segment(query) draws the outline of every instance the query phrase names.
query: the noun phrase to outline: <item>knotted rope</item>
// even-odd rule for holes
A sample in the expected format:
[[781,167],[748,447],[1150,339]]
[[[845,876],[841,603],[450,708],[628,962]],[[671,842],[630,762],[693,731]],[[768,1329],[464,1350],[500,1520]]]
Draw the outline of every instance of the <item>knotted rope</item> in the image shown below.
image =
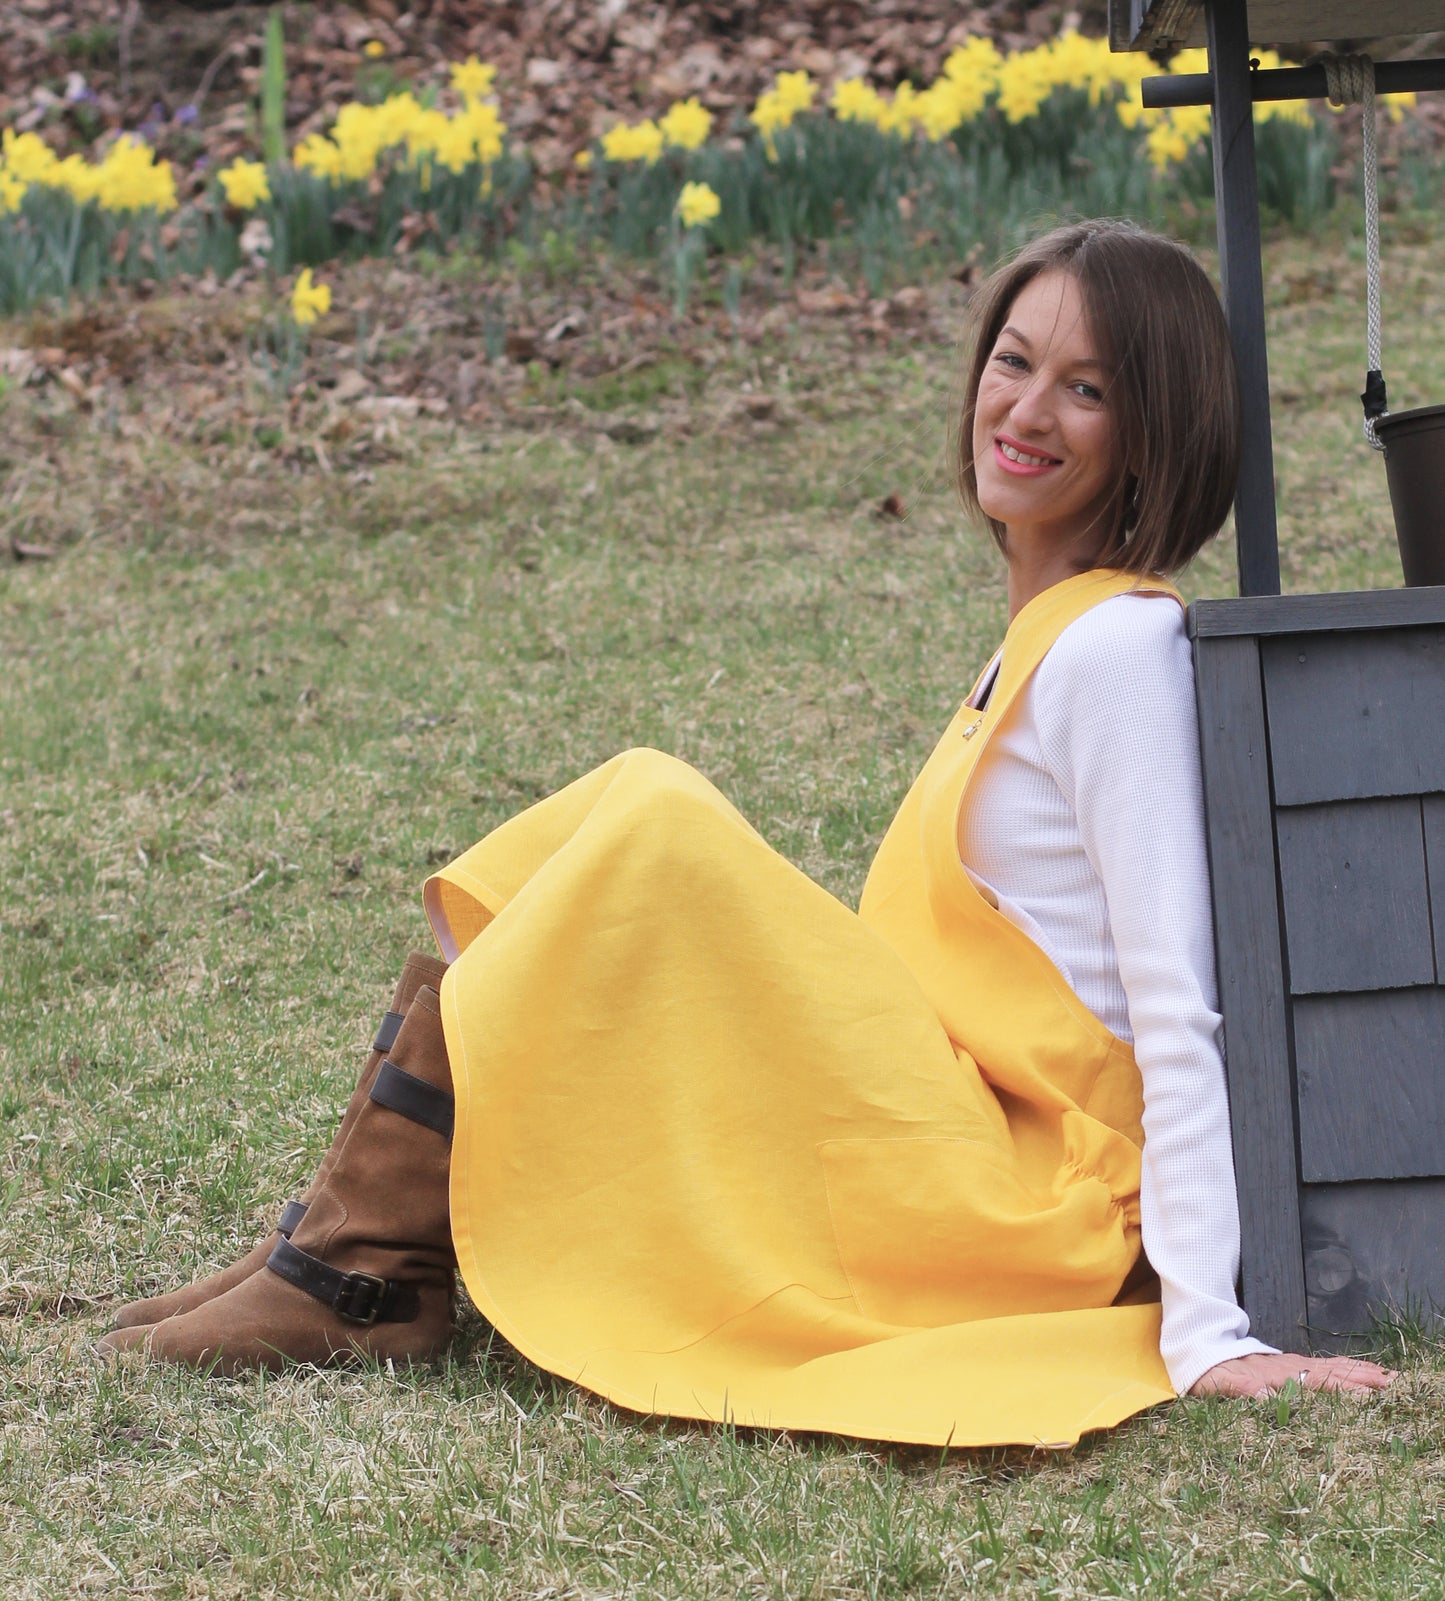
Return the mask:
[[1363,175],[1365,206],[1367,287],[1367,382],[1361,398],[1365,414],[1363,431],[1367,441],[1375,450],[1384,450],[1376,434],[1376,421],[1389,410],[1382,368],[1380,288],[1380,259],[1378,211],[1375,83],[1374,62],[1368,54],[1324,54],[1316,58],[1325,71],[1329,103],[1337,108],[1349,104],[1362,104]]

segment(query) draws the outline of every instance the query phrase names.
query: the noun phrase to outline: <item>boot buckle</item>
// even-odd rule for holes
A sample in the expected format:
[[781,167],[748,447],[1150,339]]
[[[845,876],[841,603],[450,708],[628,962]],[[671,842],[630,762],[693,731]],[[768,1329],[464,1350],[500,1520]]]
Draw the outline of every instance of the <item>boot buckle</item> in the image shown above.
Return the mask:
[[378,1322],[389,1287],[388,1281],[375,1275],[354,1271],[342,1276],[332,1308],[341,1318],[368,1327]]

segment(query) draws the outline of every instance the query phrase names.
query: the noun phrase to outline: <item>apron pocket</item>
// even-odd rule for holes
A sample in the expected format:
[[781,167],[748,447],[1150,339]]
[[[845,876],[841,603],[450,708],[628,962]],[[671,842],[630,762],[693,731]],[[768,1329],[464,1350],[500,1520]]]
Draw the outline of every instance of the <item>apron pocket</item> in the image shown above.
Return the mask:
[[1062,1125],[1065,1167],[1082,1177],[1092,1177],[1106,1186],[1122,1211],[1128,1223],[1137,1227],[1139,1219],[1139,1194],[1141,1175],[1141,1149],[1127,1137],[1105,1123],[1079,1110],[1065,1110],[1062,1115]]
[[1042,1193],[1022,1182],[1007,1154],[990,1145],[959,1138],[835,1139],[819,1145],[836,1248],[859,1310],[865,1317],[894,1326],[936,1327],[994,1317],[1108,1306],[1118,1293],[1138,1253],[1138,1235],[1105,1180],[1068,1162]]

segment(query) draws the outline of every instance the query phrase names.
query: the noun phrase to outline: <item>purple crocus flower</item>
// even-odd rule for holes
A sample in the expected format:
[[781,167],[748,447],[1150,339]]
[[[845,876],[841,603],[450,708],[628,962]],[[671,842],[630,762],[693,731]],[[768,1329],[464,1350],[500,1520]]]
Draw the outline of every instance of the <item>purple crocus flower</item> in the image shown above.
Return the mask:
[[145,118],[136,130],[137,135],[147,143],[154,143],[166,120],[166,110],[162,103],[158,101],[153,104]]

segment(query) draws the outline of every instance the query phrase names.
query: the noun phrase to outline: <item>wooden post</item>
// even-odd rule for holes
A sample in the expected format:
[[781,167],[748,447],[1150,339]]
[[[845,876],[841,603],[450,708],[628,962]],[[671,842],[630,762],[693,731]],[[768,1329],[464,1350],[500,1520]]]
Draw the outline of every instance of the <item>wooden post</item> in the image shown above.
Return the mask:
[[1221,282],[1240,381],[1243,432],[1240,473],[1235,503],[1238,572],[1241,596],[1279,594],[1280,587],[1261,252],[1246,0],[1208,0],[1206,11],[1208,49],[1213,85],[1213,154]]

